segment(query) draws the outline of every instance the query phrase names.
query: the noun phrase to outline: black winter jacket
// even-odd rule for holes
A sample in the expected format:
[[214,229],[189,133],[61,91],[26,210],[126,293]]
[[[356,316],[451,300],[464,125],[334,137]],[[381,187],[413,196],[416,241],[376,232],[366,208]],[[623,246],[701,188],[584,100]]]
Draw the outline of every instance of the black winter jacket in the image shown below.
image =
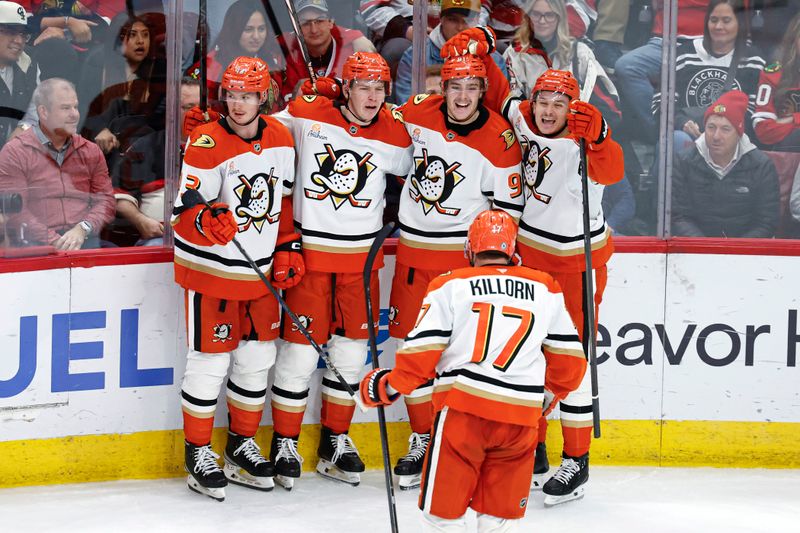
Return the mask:
[[674,236],[768,238],[775,236],[779,215],[779,188],[777,172],[770,158],[763,152],[757,149],[748,150],[721,180],[709,165],[698,149],[695,147],[675,158],[672,180],[672,227]]

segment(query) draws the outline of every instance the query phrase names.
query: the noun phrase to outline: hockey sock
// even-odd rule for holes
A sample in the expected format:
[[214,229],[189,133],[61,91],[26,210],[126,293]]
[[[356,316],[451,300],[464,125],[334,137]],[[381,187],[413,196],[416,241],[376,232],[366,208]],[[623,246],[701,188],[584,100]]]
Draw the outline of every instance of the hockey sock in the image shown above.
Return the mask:
[[[322,425],[331,429],[333,433],[344,433],[348,431],[350,426],[355,409],[355,403],[342,389],[343,387],[338,382],[334,382],[324,378],[322,382],[322,405],[320,421]],[[349,385],[355,390],[358,390],[358,383]]]
[[243,404],[235,405],[230,401],[228,401],[229,421],[229,426],[231,431],[239,435],[251,437],[256,434],[263,412],[263,404],[259,405],[245,405]]
[[272,399],[271,404],[272,410],[273,428],[275,432],[285,437],[297,438],[300,433],[309,390],[298,393],[293,393],[272,386]]
[[212,412],[207,418],[200,418],[183,411],[184,431],[186,441],[196,446],[203,446],[210,443],[213,429],[214,415]]
[[537,443],[541,443],[546,441],[546,437],[548,425],[547,417],[540,417],[538,425],[538,438]]
[[578,457],[583,455],[589,451],[593,429],[591,425],[584,427],[568,427],[562,425],[562,432],[564,443],[564,452],[571,457]]
[[412,432],[421,434],[426,433],[430,433],[433,421],[433,404],[429,399],[424,401],[415,401],[409,404],[409,399],[406,397],[406,407],[408,414]]

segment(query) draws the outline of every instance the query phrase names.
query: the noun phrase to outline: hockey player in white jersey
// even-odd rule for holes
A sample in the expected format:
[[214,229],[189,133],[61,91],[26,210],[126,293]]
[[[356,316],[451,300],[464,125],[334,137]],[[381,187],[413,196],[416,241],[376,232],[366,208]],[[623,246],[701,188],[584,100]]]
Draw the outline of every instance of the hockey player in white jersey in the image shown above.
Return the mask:
[[[611,138],[611,131],[599,110],[589,103],[580,101],[578,82],[569,71],[547,70],[537,79],[529,99],[523,101],[511,93],[508,82],[489,60],[484,60],[491,86],[487,104],[502,111],[512,124],[524,152],[525,182],[525,207],[520,222],[518,248],[523,264],[549,272],[562,286],[566,306],[582,338],[586,327],[597,327],[597,323],[587,326],[583,310],[586,262],[583,246],[583,213],[579,142],[585,142],[590,208],[589,212],[594,286],[595,317],[597,317],[607,279],[607,263],[613,251],[611,233],[604,219],[601,202],[603,188],[622,179],[624,172],[622,148]],[[582,497],[589,477],[589,452],[593,422],[590,381],[588,372],[578,389],[562,401],[559,407],[564,445],[561,466],[543,486],[537,478],[534,488],[542,488],[546,496],[545,505],[554,505]],[[465,53],[476,53],[484,58],[493,50],[493,43],[485,38],[486,32],[474,27],[457,35],[443,46],[443,55],[457,56]],[[539,425],[536,474],[547,472],[545,441],[547,422],[544,418]]]
[[[304,89],[316,89],[316,93],[299,97],[274,116],[289,128],[295,139],[298,158],[294,196],[294,222],[301,234],[307,270],[302,282],[286,292],[287,304],[308,324],[311,335],[319,345],[326,343],[332,362],[355,390],[366,362],[368,331],[362,275],[367,253],[382,224],[387,175],[404,175],[412,168],[411,140],[399,116],[384,106],[384,99],[392,91],[389,66],[379,54],[359,52],[350,56],[342,68],[342,87],[329,78],[320,78]],[[277,481],[288,489],[300,474],[301,458],[296,450],[309,392],[309,382],[317,366],[318,354],[304,337],[284,319],[282,337],[285,342],[278,356],[272,394],[273,435],[271,458],[276,462]],[[354,485],[359,484],[364,465],[348,432],[356,405],[329,370],[322,378],[321,436],[318,449],[319,461],[316,471],[325,476]],[[379,310],[378,270],[384,265],[382,253],[376,259],[372,273],[371,289],[373,310]],[[344,96],[344,102],[324,97],[340,95]]]
[[[487,88],[486,72],[482,61],[473,55],[445,60],[441,73],[443,95],[416,95],[399,108],[414,146],[414,166],[403,187],[399,208],[400,234],[390,304],[390,336],[402,340],[412,328],[428,283],[443,272],[468,265],[461,249],[470,224],[477,214],[493,206],[507,211],[515,218],[519,217],[523,205],[520,150],[510,126],[502,117],[484,106],[483,98]],[[429,441],[433,414],[431,399],[431,383],[426,383],[404,398],[412,430],[408,454],[401,458],[395,468],[402,489],[418,487],[422,468],[422,459]]]
[[[273,489],[274,465],[264,457],[254,439],[266,400],[268,371],[274,365],[280,316],[278,303],[231,241],[235,238],[279,289],[297,284],[304,272],[299,237],[293,230],[291,193],[294,181],[295,146],[289,131],[274,118],[259,115],[259,106],[266,100],[271,80],[266,64],[258,58],[239,57],[228,66],[221,81],[221,95],[227,106],[227,117],[196,127],[189,138],[182,169],[180,186],[171,223],[175,231],[175,280],[184,288],[189,350],[181,391],[185,439],[185,458],[189,488],[222,502],[228,481],[261,490]],[[226,395],[230,424],[222,471],[210,445],[218,395],[227,375]]]
[[367,406],[387,405],[429,379],[434,379],[433,403],[436,413],[419,499],[424,532],[466,532],[465,511],[471,507],[477,514],[477,530],[481,533],[515,531],[527,508],[537,435],[537,425],[545,405],[545,388],[554,393],[556,401],[568,395],[580,382],[587,363],[574,325],[568,317],[558,282],[544,272],[510,264],[514,252],[517,228],[511,216],[501,210],[480,212],[470,227],[464,250],[472,266],[448,272],[434,279],[429,285],[415,325],[396,355],[395,369],[373,369],[361,382],[361,397]]

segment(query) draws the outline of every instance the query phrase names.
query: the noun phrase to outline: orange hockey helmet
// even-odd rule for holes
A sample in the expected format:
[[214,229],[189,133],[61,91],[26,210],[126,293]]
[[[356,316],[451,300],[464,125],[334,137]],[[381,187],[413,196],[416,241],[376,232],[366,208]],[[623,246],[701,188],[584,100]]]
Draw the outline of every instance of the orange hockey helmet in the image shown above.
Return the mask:
[[342,68],[342,81],[347,84],[354,80],[382,81],[387,84],[387,94],[390,94],[392,89],[392,82],[390,69],[384,58],[377,53],[371,52],[356,52],[347,58]]
[[505,211],[492,209],[484,211],[478,214],[469,227],[467,240],[465,244],[465,256],[471,260],[471,254],[476,254],[488,251],[495,251],[505,254],[510,258],[514,255],[518,228],[513,218]]
[[579,99],[580,91],[577,80],[573,76],[571,72],[562,70],[548,69],[538,78],[532,91],[531,98],[534,98],[540,91],[548,91],[565,94],[570,101]]
[[486,68],[482,60],[477,56],[470,54],[460,56],[452,56],[447,58],[444,63],[441,70],[441,82],[443,84],[452,79],[457,79],[474,77],[483,78],[485,87],[488,82],[488,77]]
[[258,57],[247,57],[241,56],[234,59],[228,66],[223,74],[220,87],[220,91],[225,90],[237,92],[255,92],[259,94],[262,103],[267,100],[268,92],[271,88],[271,77],[266,63]]

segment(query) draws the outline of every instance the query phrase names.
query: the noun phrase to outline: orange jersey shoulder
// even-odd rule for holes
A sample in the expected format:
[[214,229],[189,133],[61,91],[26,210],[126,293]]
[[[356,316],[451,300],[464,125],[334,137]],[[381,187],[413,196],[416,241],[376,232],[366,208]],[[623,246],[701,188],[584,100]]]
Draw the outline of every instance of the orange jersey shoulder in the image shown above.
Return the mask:
[[[197,168],[211,169],[241,154],[251,150],[251,142],[243,140],[237,135],[227,130],[220,121],[199,125],[192,133],[186,148],[184,159],[185,163]],[[259,120],[263,120],[266,125],[263,129],[260,142],[262,149],[285,147],[294,147],[294,141],[288,129],[273,117],[262,115]]]

